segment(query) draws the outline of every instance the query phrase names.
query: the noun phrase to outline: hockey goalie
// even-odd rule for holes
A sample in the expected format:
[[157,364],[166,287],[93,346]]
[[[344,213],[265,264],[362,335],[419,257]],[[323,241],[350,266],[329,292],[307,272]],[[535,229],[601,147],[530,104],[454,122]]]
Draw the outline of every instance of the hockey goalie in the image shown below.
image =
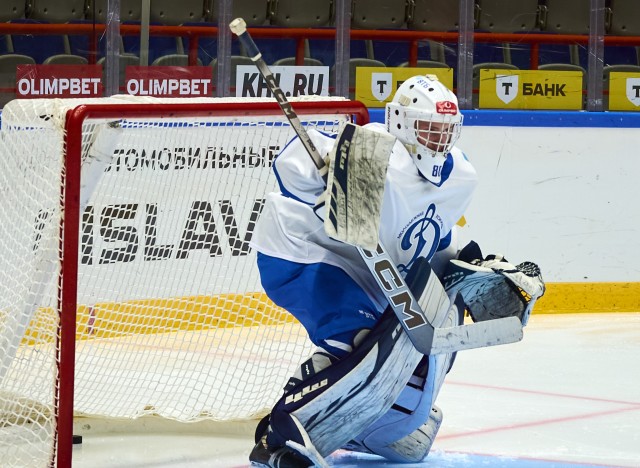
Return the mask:
[[[324,458],[339,448],[374,454],[396,462],[417,462],[427,457],[444,415],[435,403],[445,377],[454,362],[455,354],[422,355],[415,349],[354,245],[337,239],[324,227],[327,216],[332,216],[327,185],[298,138],[294,138],[281,152],[272,166],[281,190],[269,194],[252,240],[264,290],[272,301],[289,312],[303,325],[317,349],[286,383],[282,397],[257,427],[256,444],[249,457],[252,465],[272,467],[326,466]],[[432,75],[411,77],[400,86],[386,109],[384,124],[366,124],[367,134],[351,141],[361,153],[386,150],[388,157],[383,166],[365,163],[350,169],[343,177],[352,179],[350,214],[338,225],[364,239],[373,232],[384,246],[416,298],[423,294],[421,277],[427,261],[446,288],[450,306],[429,320],[435,328],[460,325],[466,312],[475,322],[515,316],[525,325],[536,300],[544,293],[544,284],[538,266],[531,262],[513,265],[499,255],[483,256],[476,242],[459,249],[455,226],[469,205],[477,180],[475,169],[456,144],[463,122],[456,96]],[[340,164],[335,148],[339,136],[308,130],[314,145],[330,166]],[[365,174],[370,182],[360,182]]]

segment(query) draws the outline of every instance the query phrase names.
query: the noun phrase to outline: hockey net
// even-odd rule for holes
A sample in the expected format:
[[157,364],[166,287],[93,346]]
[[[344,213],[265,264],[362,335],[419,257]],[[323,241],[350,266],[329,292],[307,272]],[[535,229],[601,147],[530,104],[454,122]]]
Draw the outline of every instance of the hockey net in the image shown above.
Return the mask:
[[[89,100],[24,100],[11,102],[3,109],[0,142],[0,443],[2,466],[69,466],[72,414],[133,419],[152,414],[180,421],[251,419],[262,416],[278,398],[285,380],[312,349],[303,330],[287,313],[273,305],[263,293],[249,242],[267,192],[279,190],[270,168],[278,151],[295,135],[273,100],[153,100],[127,96]],[[360,104],[342,100],[307,99],[293,104],[305,126],[335,133],[342,122],[367,119],[366,110]]]

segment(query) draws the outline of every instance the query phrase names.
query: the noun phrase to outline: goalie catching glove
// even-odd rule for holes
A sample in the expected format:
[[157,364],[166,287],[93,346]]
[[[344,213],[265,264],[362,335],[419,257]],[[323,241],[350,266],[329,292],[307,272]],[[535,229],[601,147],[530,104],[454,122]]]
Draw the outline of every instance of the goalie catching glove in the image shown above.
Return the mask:
[[451,260],[445,271],[443,278],[443,283],[448,293],[456,292],[461,294],[472,318],[476,322],[512,316],[516,316],[526,325],[536,300],[545,293],[545,285],[538,265],[532,262],[524,262],[514,266],[500,255],[490,255],[483,259],[480,249],[475,242],[471,242],[460,253],[457,259]]

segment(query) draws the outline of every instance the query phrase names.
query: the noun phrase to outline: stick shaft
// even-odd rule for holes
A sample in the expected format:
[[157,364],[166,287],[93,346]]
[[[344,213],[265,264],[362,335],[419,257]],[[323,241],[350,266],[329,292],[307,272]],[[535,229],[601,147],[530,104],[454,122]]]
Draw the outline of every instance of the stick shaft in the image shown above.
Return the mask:
[[[239,40],[245,48],[251,59],[256,65],[289,122],[300,139],[322,177],[326,180],[327,168],[325,163],[318,151],[292,107],[281,88],[279,87],[273,74],[264,60],[260,52],[252,38],[245,28],[235,31],[232,25],[232,31],[237,34]],[[239,20],[234,20],[232,24]]]

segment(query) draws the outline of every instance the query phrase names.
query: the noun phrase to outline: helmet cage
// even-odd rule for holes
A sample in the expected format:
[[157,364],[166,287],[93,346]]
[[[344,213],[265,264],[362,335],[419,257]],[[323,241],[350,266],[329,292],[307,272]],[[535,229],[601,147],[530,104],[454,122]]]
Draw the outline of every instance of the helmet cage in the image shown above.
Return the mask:
[[446,158],[460,136],[463,117],[460,113],[456,115],[446,114],[426,113],[423,111],[405,108],[406,135],[408,144],[416,146],[411,153],[418,154],[422,152],[426,152],[428,156],[433,158],[438,157]]

